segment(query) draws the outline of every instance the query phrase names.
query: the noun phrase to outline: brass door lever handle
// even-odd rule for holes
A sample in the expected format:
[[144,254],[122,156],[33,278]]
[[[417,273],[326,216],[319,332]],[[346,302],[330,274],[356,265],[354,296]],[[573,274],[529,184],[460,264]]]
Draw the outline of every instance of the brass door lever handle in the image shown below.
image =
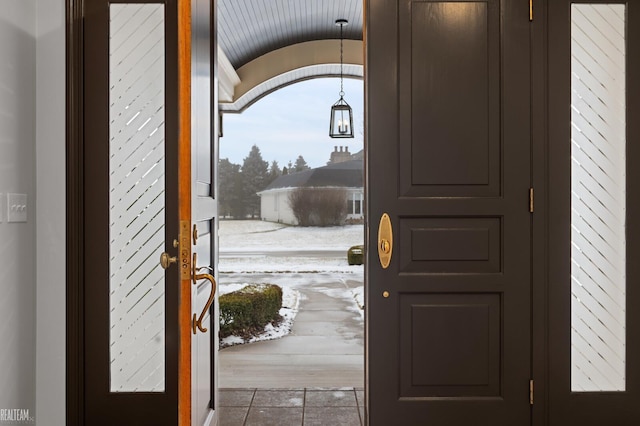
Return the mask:
[[202,322],[206,314],[209,310],[214,300],[214,298],[217,287],[216,281],[213,275],[206,273],[198,274],[198,271],[202,269],[208,269],[212,271],[214,270],[209,266],[197,268],[197,254],[193,253],[192,270],[192,281],[195,286],[199,280],[205,279],[209,281],[211,285],[211,293],[205,306],[199,317],[195,313],[193,314],[192,327],[193,334],[196,334],[198,329],[203,333],[207,333],[208,329],[202,326]]
[[193,314],[192,327],[193,334],[197,334],[197,329],[204,333],[205,333],[209,330],[202,326],[202,322],[206,314],[209,310],[214,300],[217,285],[215,279],[212,275],[208,274],[196,274],[193,279],[196,282],[203,279],[207,279],[211,284],[211,292],[208,300],[204,308],[199,317],[195,313]]

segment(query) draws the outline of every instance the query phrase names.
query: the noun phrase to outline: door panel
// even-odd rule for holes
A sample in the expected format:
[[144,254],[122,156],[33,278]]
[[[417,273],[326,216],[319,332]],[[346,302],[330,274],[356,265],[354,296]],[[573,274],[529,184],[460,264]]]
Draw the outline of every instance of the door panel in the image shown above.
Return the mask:
[[498,2],[421,2],[405,0],[400,2],[399,21],[403,23],[399,29],[399,51],[400,95],[405,102],[400,102],[400,139],[407,142],[400,145],[401,162],[412,167],[401,168],[402,194],[410,197],[467,196],[500,196],[500,117],[500,21]]
[[549,416],[551,425],[577,424],[590,425],[610,424],[631,425],[640,423],[640,342],[640,292],[635,285],[640,278],[640,267],[631,260],[638,257],[640,193],[636,184],[640,179],[635,163],[640,159],[640,125],[633,118],[640,100],[640,86],[634,77],[640,73],[640,2],[571,2],[567,0],[549,3],[549,37],[555,41],[549,51],[549,178],[554,184],[549,187],[549,238],[548,242],[549,276],[549,333]]
[[368,143],[367,164],[370,230],[374,230],[385,211],[391,218],[394,233],[391,266],[382,269],[376,246],[377,234],[371,231],[367,263],[368,285],[368,395],[370,424],[491,425],[524,425],[530,423],[529,387],[530,371],[531,219],[528,200],[530,181],[530,73],[528,1],[447,2],[403,0],[396,2],[372,1],[368,3],[367,49]]
[[[500,396],[500,296],[496,294],[481,294],[435,293],[422,295],[404,294],[399,295],[401,358],[401,395],[417,397],[449,397]],[[434,342],[438,342],[438,349],[433,348]]]
[[178,233],[177,180],[173,170],[177,169],[177,87],[167,83],[177,78],[176,17],[175,2],[117,2],[104,0],[85,2],[84,26],[83,173],[83,206],[85,221],[83,230],[85,363],[84,368],[85,403],[84,424],[127,425],[177,423],[178,373],[178,276],[176,267],[165,271],[159,266],[160,252],[177,253],[171,243]]

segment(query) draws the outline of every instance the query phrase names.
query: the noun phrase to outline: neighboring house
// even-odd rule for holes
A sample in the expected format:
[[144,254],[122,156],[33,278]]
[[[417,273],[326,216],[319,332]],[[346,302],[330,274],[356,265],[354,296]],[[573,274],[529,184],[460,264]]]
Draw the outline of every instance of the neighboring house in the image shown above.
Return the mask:
[[363,219],[364,213],[363,161],[360,156],[354,155],[350,157],[359,159],[330,164],[326,166],[286,175],[282,175],[275,180],[262,191],[258,193],[261,199],[261,219],[268,221],[296,225],[297,221],[289,205],[289,195],[294,189],[302,187],[311,188],[344,188],[347,192],[348,212],[347,219]]

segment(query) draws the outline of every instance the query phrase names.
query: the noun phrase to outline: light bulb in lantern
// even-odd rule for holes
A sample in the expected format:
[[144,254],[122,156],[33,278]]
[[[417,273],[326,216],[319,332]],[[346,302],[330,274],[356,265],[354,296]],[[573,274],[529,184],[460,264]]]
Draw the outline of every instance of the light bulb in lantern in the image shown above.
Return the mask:
[[348,131],[348,121],[345,119],[339,121],[339,132],[342,134],[346,134]]

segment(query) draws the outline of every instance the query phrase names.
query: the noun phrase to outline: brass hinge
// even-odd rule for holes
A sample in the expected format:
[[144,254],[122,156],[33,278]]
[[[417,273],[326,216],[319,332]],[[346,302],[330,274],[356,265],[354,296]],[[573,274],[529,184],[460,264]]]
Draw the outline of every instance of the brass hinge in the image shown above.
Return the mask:
[[533,21],[533,0],[529,0],[529,21]]
[[533,405],[534,403],[534,380],[531,379],[529,382],[529,399],[530,405]]
[[529,190],[529,212],[532,213],[534,212],[534,189],[532,186]]

